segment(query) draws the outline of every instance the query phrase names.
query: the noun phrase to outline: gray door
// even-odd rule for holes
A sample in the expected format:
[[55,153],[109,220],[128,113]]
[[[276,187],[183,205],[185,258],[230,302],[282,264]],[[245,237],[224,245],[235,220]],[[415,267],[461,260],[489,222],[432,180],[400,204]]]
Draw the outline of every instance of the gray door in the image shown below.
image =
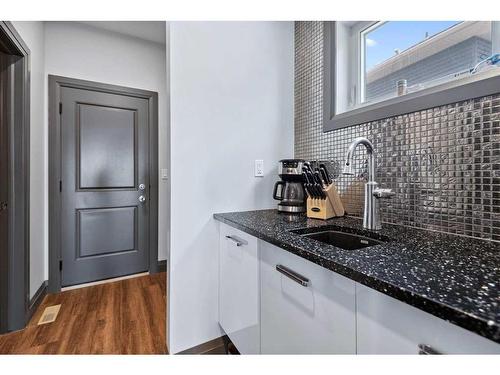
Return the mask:
[[62,112],[61,117],[61,202],[62,286],[71,285],[147,271],[149,262],[149,240],[148,219],[150,183],[149,179],[148,118],[148,100],[139,98],[82,89],[61,87]]
[[7,332],[7,296],[8,290],[6,287],[8,284],[8,268],[9,258],[8,254],[9,238],[9,222],[8,214],[9,192],[9,165],[10,159],[9,155],[10,147],[7,116],[7,71],[7,62],[8,56],[0,51],[0,333]]

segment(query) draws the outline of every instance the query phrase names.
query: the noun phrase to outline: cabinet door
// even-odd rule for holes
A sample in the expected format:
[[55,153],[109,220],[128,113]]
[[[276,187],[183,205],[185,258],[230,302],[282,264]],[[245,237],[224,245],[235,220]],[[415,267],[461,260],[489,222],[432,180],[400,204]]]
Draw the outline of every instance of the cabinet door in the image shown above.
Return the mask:
[[357,305],[357,354],[419,354],[419,345],[424,345],[433,351],[444,354],[500,354],[500,345],[487,339],[409,305],[358,283],[356,287]]
[[[261,242],[261,353],[290,354],[355,354],[355,282],[268,243]],[[300,283],[301,279],[308,279],[307,286]]]
[[237,348],[241,354],[256,354],[260,353],[259,298],[259,267],[258,242],[256,238],[224,224],[220,224],[220,250],[219,273],[219,322],[222,328]]

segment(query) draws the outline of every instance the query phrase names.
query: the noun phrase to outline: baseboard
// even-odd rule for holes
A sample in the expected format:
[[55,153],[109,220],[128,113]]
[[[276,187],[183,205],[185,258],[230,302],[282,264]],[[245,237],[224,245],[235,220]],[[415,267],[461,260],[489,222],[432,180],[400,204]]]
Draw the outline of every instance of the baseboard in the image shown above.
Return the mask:
[[167,268],[167,261],[165,260],[159,260],[158,263],[158,272],[166,272]]
[[31,299],[29,304],[27,321],[29,321],[47,294],[48,282],[49,281],[45,280],[38,289],[34,295]]
[[150,274],[149,272],[142,272],[140,273],[132,274],[128,275],[111,278],[96,281],[80,284],[73,285],[61,288],[61,292],[89,287],[99,285],[130,279],[146,276]]
[[219,349],[224,348],[224,336],[222,336],[196,346],[185,350],[176,354],[189,354],[193,355],[200,354],[225,354]]

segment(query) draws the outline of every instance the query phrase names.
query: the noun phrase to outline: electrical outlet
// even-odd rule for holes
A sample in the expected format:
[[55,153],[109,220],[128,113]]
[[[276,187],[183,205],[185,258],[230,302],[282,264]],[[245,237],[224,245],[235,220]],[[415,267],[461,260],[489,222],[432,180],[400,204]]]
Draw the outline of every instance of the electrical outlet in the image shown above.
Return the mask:
[[255,172],[254,176],[257,177],[263,177],[264,175],[264,161],[262,160],[255,160]]
[[163,180],[167,180],[168,178],[168,173],[167,169],[161,169],[161,179]]

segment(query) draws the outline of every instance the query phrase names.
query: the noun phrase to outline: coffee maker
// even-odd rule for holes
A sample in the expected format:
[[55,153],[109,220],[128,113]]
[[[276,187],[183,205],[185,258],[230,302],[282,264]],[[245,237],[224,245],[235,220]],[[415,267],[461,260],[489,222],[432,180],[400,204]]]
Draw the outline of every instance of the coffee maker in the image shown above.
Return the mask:
[[301,159],[284,159],[279,161],[278,173],[281,180],[276,182],[273,193],[273,198],[280,201],[277,206],[279,212],[292,213],[301,213],[306,211],[306,196],[303,184],[302,169],[305,161]]

